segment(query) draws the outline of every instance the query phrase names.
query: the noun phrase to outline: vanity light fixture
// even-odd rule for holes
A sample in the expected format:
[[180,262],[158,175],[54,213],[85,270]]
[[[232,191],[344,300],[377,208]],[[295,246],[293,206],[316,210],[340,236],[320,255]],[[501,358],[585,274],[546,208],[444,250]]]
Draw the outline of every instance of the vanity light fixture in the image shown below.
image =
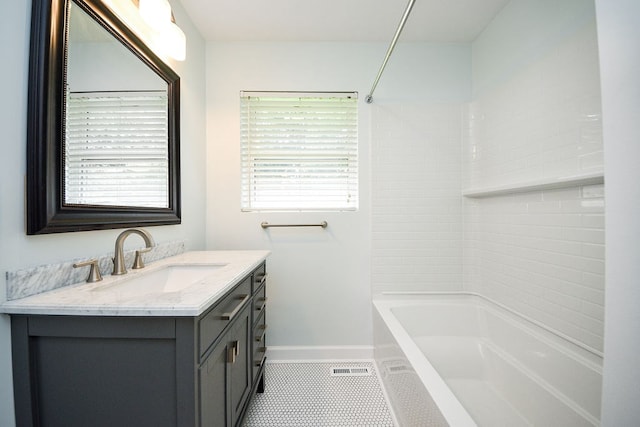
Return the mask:
[[107,6],[144,40],[146,44],[160,56],[172,58],[179,61],[184,61],[186,57],[186,37],[184,33],[176,23],[168,0],[102,0]]
[[186,56],[186,36],[176,23],[168,0],[138,0],[140,14],[144,21],[150,25],[154,30],[158,32],[158,41],[168,55],[177,60],[183,61]]
[[139,0],[139,12],[144,21],[153,28],[159,31],[171,21],[172,17],[172,11],[168,0]]
[[163,44],[167,54],[176,60],[183,61],[186,59],[186,37],[184,33],[177,24],[171,22],[162,30],[160,39]]

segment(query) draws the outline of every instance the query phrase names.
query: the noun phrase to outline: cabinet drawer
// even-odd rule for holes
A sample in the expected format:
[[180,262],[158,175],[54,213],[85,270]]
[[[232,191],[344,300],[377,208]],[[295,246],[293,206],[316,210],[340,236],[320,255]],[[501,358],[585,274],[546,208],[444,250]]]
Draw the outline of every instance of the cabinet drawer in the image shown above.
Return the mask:
[[255,323],[261,315],[265,312],[267,299],[266,294],[266,284],[259,289],[257,291],[254,296],[252,303],[253,307],[253,322]]
[[199,352],[200,356],[204,355],[209,348],[216,340],[227,325],[231,323],[244,305],[251,299],[251,283],[252,285],[251,275],[238,285],[199,321]]
[[262,263],[260,266],[253,271],[253,283],[252,292],[255,293],[257,289],[265,283],[267,275],[266,270],[266,263]]
[[257,320],[252,330],[253,331],[252,340],[252,377],[254,381],[261,368],[262,364],[264,363],[266,351],[266,331],[267,327],[266,320],[266,313],[263,311]]

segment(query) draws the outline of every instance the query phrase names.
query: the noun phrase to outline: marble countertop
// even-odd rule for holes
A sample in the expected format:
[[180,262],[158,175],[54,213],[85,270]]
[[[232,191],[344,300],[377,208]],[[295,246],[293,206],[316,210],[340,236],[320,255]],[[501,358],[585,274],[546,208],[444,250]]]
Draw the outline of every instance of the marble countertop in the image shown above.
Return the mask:
[[[199,316],[242,279],[267,258],[269,251],[196,251],[188,252],[159,260],[139,270],[129,270],[128,274],[117,276],[105,276],[102,281],[93,283],[80,283],[0,304],[0,313],[16,314],[67,315],[92,316]],[[126,282],[142,278],[147,274],[157,272],[170,266],[205,266],[209,265],[218,266],[204,277],[176,291],[167,288],[142,292],[134,287],[135,283],[127,284]]]

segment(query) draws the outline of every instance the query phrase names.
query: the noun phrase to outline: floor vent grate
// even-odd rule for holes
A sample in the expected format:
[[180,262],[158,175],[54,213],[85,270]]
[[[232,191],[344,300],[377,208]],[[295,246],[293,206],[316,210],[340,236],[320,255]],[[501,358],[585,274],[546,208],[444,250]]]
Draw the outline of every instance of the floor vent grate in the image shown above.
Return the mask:
[[331,376],[368,376],[372,375],[370,368],[366,367],[331,367]]

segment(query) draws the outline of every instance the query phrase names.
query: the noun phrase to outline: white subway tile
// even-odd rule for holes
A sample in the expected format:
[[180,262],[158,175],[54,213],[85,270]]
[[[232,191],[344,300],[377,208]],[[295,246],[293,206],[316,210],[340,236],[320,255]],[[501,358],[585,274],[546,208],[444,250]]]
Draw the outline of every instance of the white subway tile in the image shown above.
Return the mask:
[[581,187],[582,198],[588,199],[591,198],[604,198],[605,194],[604,191],[604,187],[603,183],[598,185],[590,185]]
[[543,199],[546,201],[559,200],[563,201],[576,199],[580,199],[582,196],[580,187],[573,187],[569,188],[556,190],[543,191]]
[[597,304],[585,301],[582,301],[580,311],[585,315],[597,320],[604,321],[604,305],[600,304]]
[[372,256],[374,261],[372,287],[375,293],[390,289],[416,290],[473,289],[596,349],[602,349],[602,333],[604,290],[604,186],[589,186],[470,200],[460,198],[461,187],[481,187],[563,176],[602,169],[602,140],[596,29],[592,26],[558,46],[553,54],[540,58],[513,75],[511,79],[467,105],[395,106],[374,105],[372,109]]
[[582,279],[580,283],[585,286],[598,291],[603,291],[605,286],[605,282],[604,275],[600,274],[587,273],[583,273]]
[[575,229],[567,228],[562,230],[562,238],[570,241],[574,241],[586,243],[599,244],[604,244],[604,229]]
[[605,259],[605,246],[600,244],[581,244],[581,255],[587,258],[592,258],[596,260],[601,260],[601,261]]
[[596,215],[586,214],[582,216],[582,226],[586,228],[591,228],[604,229],[604,215]]
[[[417,290],[462,289],[462,203],[460,194],[462,184],[461,155],[462,105],[384,107],[375,105],[373,109],[374,119],[381,115],[385,132],[378,132],[378,128],[373,128],[373,179],[372,252],[375,260],[386,258],[386,262],[378,262],[372,272],[373,289],[377,291],[388,289]],[[395,274],[389,274],[392,269]]]

